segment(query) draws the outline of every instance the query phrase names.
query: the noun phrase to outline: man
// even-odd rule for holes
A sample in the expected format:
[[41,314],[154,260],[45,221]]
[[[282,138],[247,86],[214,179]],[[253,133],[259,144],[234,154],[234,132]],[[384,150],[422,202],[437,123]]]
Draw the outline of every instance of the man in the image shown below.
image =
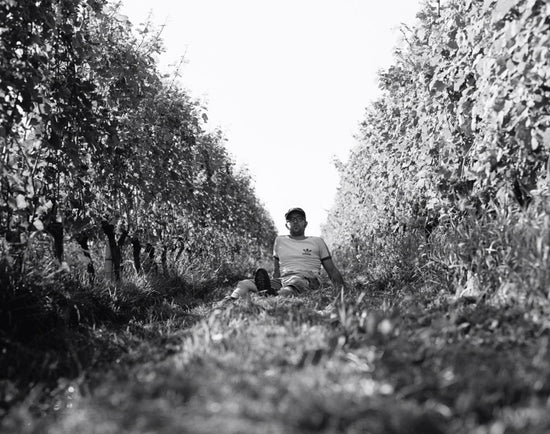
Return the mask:
[[279,236],[275,240],[273,249],[274,267],[273,279],[270,279],[266,270],[261,268],[256,272],[254,280],[246,280],[240,281],[230,297],[236,299],[244,296],[250,292],[264,291],[271,295],[293,296],[305,293],[309,290],[315,290],[321,286],[320,277],[321,266],[325,269],[335,287],[343,288],[345,284],[341,274],[333,262],[328,247],[321,237],[305,236],[305,230],[307,226],[306,214],[302,208],[292,208],[285,214],[286,226],[291,234]]

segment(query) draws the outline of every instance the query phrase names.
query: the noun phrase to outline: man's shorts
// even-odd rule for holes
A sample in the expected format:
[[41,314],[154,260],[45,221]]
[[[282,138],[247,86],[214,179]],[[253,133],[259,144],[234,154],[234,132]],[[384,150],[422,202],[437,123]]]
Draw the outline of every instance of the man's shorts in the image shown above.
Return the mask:
[[[281,282],[279,283],[280,287],[276,289],[278,290],[282,287],[290,286],[294,288],[299,294],[308,290],[314,290],[319,289],[320,285],[320,281],[318,276],[311,274],[289,274],[291,275],[284,276],[279,279],[272,279]],[[274,288],[272,282],[272,288]]]

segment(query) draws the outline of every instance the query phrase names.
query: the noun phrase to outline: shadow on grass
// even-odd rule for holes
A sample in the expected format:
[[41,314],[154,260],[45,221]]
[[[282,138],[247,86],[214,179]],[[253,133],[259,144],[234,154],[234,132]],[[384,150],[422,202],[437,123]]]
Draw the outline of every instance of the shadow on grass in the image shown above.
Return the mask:
[[91,287],[68,274],[61,274],[52,279],[37,281],[35,277],[17,276],[4,265],[2,269],[0,299],[0,419],[15,405],[29,401],[29,411],[38,415],[52,411],[48,402],[65,381],[86,377],[94,370],[102,370],[122,361],[137,363],[132,357],[124,357],[139,347],[148,347],[146,353],[165,358],[174,344],[170,333],[187,327],[199,319],[189,311],[208,295],[215,282],[189,283],[177,276],[135,276],[120,283],[98,282]]

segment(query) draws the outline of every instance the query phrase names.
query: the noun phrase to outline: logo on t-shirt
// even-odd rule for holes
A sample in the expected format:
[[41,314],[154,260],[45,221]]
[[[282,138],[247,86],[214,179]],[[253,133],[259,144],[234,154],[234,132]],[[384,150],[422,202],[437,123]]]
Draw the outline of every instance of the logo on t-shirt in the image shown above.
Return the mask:
[[303,255],[311,256],[312,252],[312,250],[307,248],[304,248],[303,251]]

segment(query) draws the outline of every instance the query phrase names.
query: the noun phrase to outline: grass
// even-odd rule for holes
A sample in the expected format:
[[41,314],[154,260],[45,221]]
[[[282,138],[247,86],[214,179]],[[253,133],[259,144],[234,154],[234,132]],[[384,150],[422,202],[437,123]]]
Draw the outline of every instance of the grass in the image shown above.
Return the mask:
[[74,375],[60,378],[47,394],[32,388],[26,398],[11,407],[2,420],[2,431],[28,433],[132,433],[141,432],[246,433],[250,432],[297,433],[307,432],[438,433],[547,432],[550,428],[547,404],[550,389],[548,359],[548,330],[544,315],[527,315],[519,307],[504,309],[485,303],[439,296],[410,282],[408,289],[385,291],[391,282],[361,282],[342,297],[328,288],[305,299],[264,298],[253,295],[250,299],[220,305],[219,300],[230,291],[230,286],[211,288],[200,303],[185,305],[157,301],[147,309],[142,307],[125,328],[96,328],[94,336],[106,339],[94,348],[115,347],[110,359],[103,365],[92,364]]

